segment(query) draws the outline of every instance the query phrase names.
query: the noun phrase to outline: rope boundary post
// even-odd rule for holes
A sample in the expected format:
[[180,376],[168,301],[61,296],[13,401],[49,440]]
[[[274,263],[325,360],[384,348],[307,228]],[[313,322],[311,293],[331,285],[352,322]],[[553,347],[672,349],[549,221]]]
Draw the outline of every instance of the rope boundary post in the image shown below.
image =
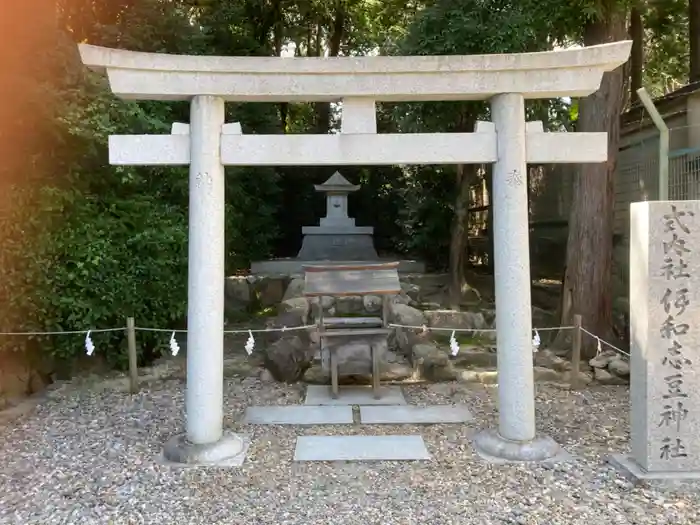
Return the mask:
[[580,387],[580,375],[579,377],[580,369],[581,350],[582,336],[582,316],[579,314],[574,314],[573,319],[573,323],[574,327],[572,345],[572,368],[570,380],[570,386],[571,390],[578,390]]
[[139,391],[138,378],[138,364],[137,359],[136,336],[135,319],[132,317],[127,317],[127,340],[129,369],[130,391],[133,395]]

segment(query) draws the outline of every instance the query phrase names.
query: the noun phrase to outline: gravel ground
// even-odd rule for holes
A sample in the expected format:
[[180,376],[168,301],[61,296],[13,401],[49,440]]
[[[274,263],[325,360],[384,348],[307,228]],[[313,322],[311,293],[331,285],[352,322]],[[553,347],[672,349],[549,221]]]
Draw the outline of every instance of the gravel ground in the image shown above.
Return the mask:
[[[598,387],[574,394],[554,385],[538,385],[538,422],[542,431],[551,435],[577,458],[572,462],[553,466],[491,465],[477,459],[469,443],[473,431],[495,424],[495,388],[456,384],[416,385],[403,389],[412,404],[466,402],[478,419],[470,425],[404,426],[267,427],[252,427],[238,423],[246,406],[257,404],[292,404],[300,402],[303,387],[271,385],[254,378],[226,380],[226,426],[253,437],[245,465],[237,469],[183,469],[159,465],[157,458],[166,439],[183,430],[183,382],[178,379],[151,384],[138,395],[73,386],[57,391],[32,414],[0,426],[0,523],[5,524],[218,524],[310,525],[321,524],[567,524],[700,524],[700,492],[697,485],[665,490],[632,486],[602,461],[605,453],[626,451],[628,438],[627,393],[626,387]],[[302,434],[333,434],[421,433],[434,459],[430,462],[332,463],[292,464],[295,437]]]

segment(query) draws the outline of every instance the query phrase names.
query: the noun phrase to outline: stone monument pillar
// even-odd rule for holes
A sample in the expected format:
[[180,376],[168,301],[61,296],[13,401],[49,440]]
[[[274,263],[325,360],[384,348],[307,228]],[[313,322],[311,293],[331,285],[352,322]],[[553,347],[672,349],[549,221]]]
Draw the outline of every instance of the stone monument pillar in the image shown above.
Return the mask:
[[320,219],[319,226],[310,226],[301,228],[304,235],[302,246],[297,258],[303,261],[366,261],[377,260],[378,256],[373,244],[373,227],[355,227],[355,219],[348,216],[348,195],[358,190],[360,186],[352,184],[337,171],[324,183],[320,185],[315,185],[315,190],[325,194],[327,206],[326,216]]
[[630,402],[631,454],[613,456],[608,460],[633,478],[652,480],[700,480],[700,447],[698,437],[700,426],[700,307],[700,281],[698,273],[700,266],[700,200],[690,201],[667,201],[631,203],[630,269],[630,312],[631,370]]

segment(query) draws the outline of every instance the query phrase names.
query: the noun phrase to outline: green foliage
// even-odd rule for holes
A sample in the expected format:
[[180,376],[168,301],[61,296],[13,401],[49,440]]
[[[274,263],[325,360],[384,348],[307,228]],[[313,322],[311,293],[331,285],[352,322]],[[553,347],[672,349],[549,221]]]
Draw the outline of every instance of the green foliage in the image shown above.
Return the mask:
[[[18,185],[0,188],[9,197],[0,210],[3,249],[0,253],[0,326],[7,331],[36,330],[70,330],[122,326],[127,316],[134,316],[140,326],[181,327],[186,314],[188,170],[180,167],[108,167],[107,137],[116,133],[168,133],[172,123],[189,121],[187,102],[124,102],[113,97],[102,74],[88,73],[75,60],[75,42],[154,52],[201,54],[275,56],[288,41],[296,42],[298,56],[324,55],[335,38],[339,55],[364,55],[378,52],[429,55],[546,51],[556,43],[581,42],[585,22],[630,6],[627,0],[401,0],[267,0],[141,0],[137,2],[95,2],[91,0],[58,0],[60,32],[66,44],[52,49],[57,74],[51,85],[37,84],[35,105],[46,125],[44,147],[27,155],[23,173],[2,173]],[[379,250],[421,256],[434,267],[446,267],[456,188],[454,167],[343,167],[343,174],[363,187],[351,200],[351,212],[362,225],[373,225]],[[299,247],[301,226],[314,223],[326,205],[312,189],[332,173],[332,168],[288,167],[273,169],[226,169],[226,232],[228,273],[247,268],[251,260],[277,255],[294,255]],[[659,93],[687,74],[687,12],[681,0],[651,2],[646,15],[648,57],[646,77]],[[489,119],[487,104],[479,103],[382,104],[377,114],[380,132],[470,132],[475,119]],[[314,128],[319,106],[311,104],[227,104],[227,121],[240,121],[245,133],[301,133]],[[578,115],[578,105],[551,101],[527,105],[528,117],[542,119],[550,129],[569,128]],[[49,354],[67,359],[84,351],[82,337],[63,336],[40,341]],[[116,365],[122,361],[124,334],[95,334],[96,345]],[[155,355],[167,340],[162,335],[139,333],[144,362]],[[13,339],[6,342],[17,347],[27,340]],[[331,114],[332,126],[337,126],[337,115]]]
[[[551,27],[541,16],[540,3],[529,0],[506,1],[500,0],[437,0],[420,12],[407,30],[405,38],[396,49],[396,53],[408,55],[460,55],[543,51],[552,47]],[[402,248],[420,254],[435,265],[445,268],[457,191],[454,167],[424,167],[419,169],[404,170],[403,185],[399,193],[406,201],[398,219],[403,229]],[[482,102],[439,102],[395,105],[391,110],[398,130],[404,132],[471,132],[476,120],[489,120],[488,106]],[[557,127],[569,125],[561,100],[528,105],[529,118],[536,117]]]
[[[42,270],[36,291],[44,291],[37,298],[37,311],[44,326],[54,331],[96,327],[117,327],[124,324],[126,316],[134,316],[142,326],[172,327],[184,318],[186,305],[187,237],[186,209],[164,202],[154,195],[131,195],[127,197],[106,199],[69,190],[53,190],[46,188],[43,196],[45,201],[40,209],[44,217],[62,226],[48,231],[41,243],[43,250]],[[71,340],[58,337],[53,340],[53,352],[60,357],[71,357],[77,349]],[[123,350],[119,345],[125,338],[118,332],[102,343],[103,348]],[[140,333],[139,338],[143,348],[153,350],[157,344],[151,334]],[[121,365],[125,355],[122,351],[114,352],[107,351],[106,358]]]
[[[172,122],[188,120],[188,103],[124,102],[113,97],[102,75],[83,72],[82,65],[70,64],[53,86],[57,100],[51,130],[54,146],[37,152],[37,156],[51,156],[51,171],[34,185],[21,184],[11,189],[11,205],[0,210],[3,239],[0,274],[0,323],[5,331],[61,331],[124,326],[126,317],[135,316],[138,325],[166,328],[182,326],[186,315],[187,278],[188,170],[181,168],[108,166],[107,138],[110,134],[137,133],[169,133]],[[206,36],[194,30],[181,3],[168,10],[167,3],[151,0],[117,12],[92,12],[100,20],[87,20],[85,11],[62,12],[75,36],[98,45],[125,46],[138,50],[195,53],[205,50]],[[276,233],[274,218],[277,174],[272,170],[231,170],[227,174],[227,264],[230,272],[247,266],[251,259],[266,256]],[[76,336],[53,336],[40,341],[45,351],[57,358],[68,359],[84,352],[83,338]],[[124,333],[94,334],[98,351],[116,366],[124,365]],[[270,128],[270,107],[244,108],[236,115],[245,127]],[[138,333],[143,362],[154,358],[167,341],[162,334]],[[25,338],[5,342],[16,348],[29,342]]]
[[643,16],[643,21],[646,29],[644,47],[645,51],[644,86],[653,96],[661,96],[682,86],[687,82],[689,71],[689,39],[688,0],[663,0],[649,3],[648,7]]
[[403,186],[398,189],[397,194],[403,201],[403,206],[399,211],[397,222],[401,225],[403,235],[399,238],[398,249],[403,252],[418,255],[434,268],[446,269],[448,263],[447,259],[449,251],[450,235],[450,228],[454,211],[455,180],[452,167],[440,168],[429,165],[405,170],[403,176]]

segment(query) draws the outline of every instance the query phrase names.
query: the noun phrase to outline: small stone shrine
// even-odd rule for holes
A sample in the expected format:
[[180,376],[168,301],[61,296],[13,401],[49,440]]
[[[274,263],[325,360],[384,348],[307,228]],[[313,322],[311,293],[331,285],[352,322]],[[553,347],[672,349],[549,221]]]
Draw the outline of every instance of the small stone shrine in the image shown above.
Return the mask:
[[631,454],[627,456],[612,456],[611,462],[637,479],[666,480],[700,479],[700,201],[658,201],[632,203],[631,208],[630,269],[631,383],[630,400]]
[[326,216],[320,219],[319,226],[302,227],[303,239],[302,246],[297,258],[306,261],[344,261],[377,260],[378,256],[373,243],[373,227],[359,227],[355,225],[355,219],[348,216],[348,195],[360,189],[359,185],[353,185],[337,171],[324,183],[320,185],[315,185],[315,190],[325,194],[327,206]]

